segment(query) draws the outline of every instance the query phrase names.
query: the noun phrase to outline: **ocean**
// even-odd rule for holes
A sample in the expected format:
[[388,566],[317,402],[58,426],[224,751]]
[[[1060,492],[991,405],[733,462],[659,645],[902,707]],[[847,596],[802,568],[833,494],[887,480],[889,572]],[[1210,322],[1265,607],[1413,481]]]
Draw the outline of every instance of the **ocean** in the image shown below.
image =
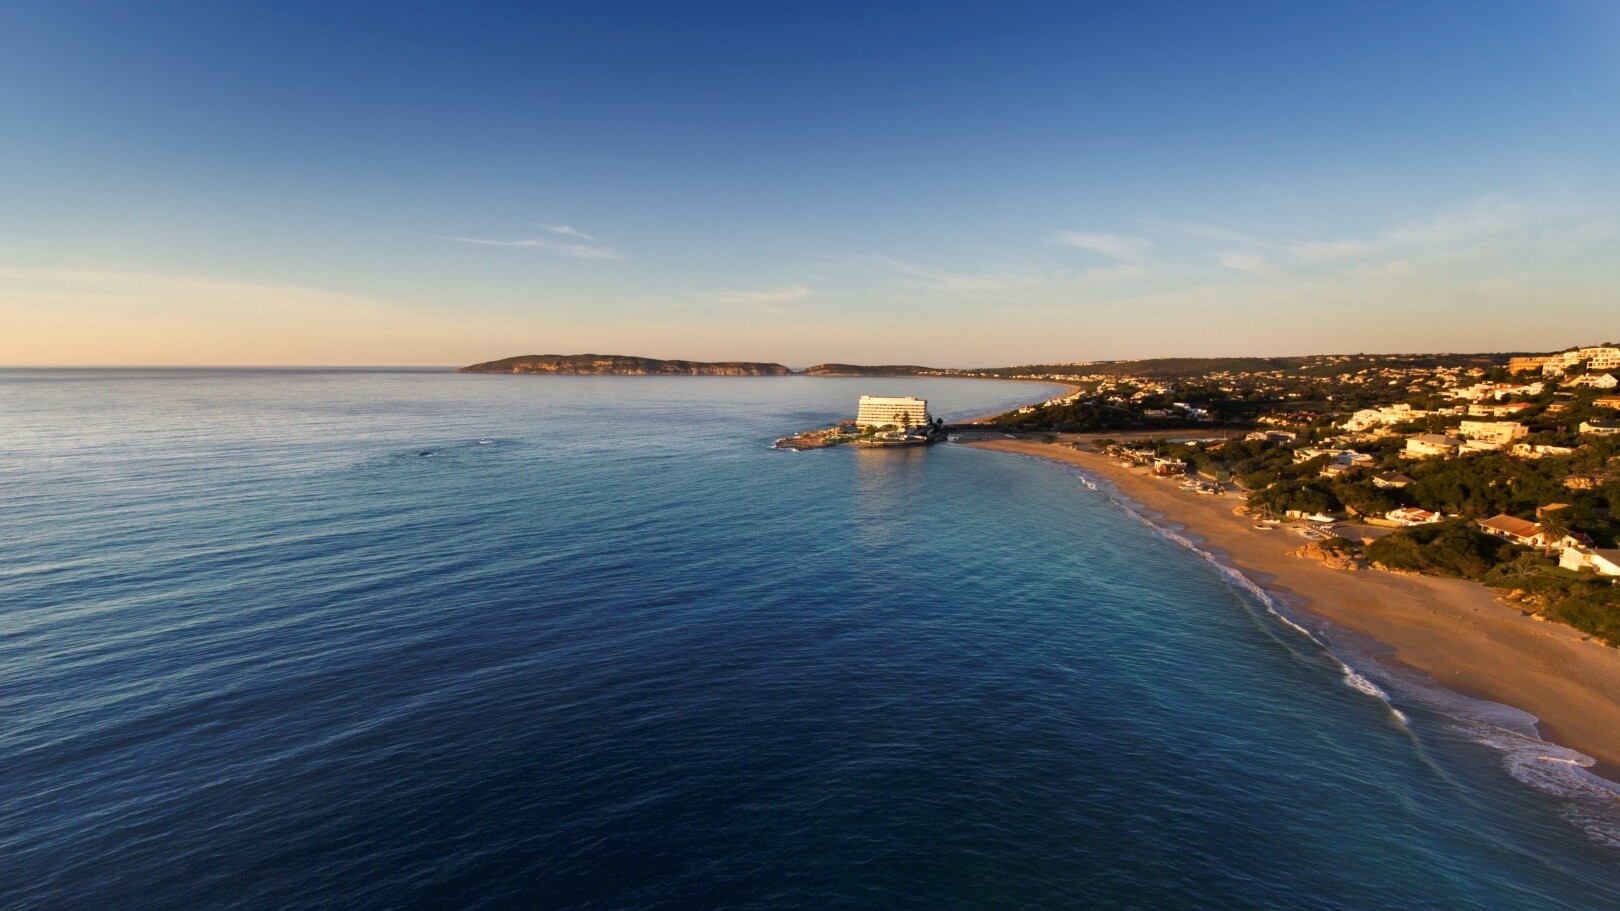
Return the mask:
[[859,394],[919,394],[948,419],[978,415],[1044,396],[1039,385],[936,379],[537,377],[415,371],[0,370],[0,906],[9,909],[817,908],[1584,909],[1620,907],[1620,847],[1611,796],[1554,748],[1524,736],[1522,718],[1416,687],[1329,651],[1264,596],[1112,495],[1044,462],[948,444],[921,451],[772,451],[772,439],[850,415]]

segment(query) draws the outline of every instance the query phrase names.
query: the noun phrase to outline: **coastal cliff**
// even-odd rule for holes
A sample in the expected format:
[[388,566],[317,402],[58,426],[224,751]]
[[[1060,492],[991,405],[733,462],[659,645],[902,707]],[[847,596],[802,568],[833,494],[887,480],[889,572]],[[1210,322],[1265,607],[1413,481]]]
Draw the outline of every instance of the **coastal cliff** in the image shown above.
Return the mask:
[[586,354],[574,355],[545,354],[516,356],[457,368],[459,373],[581,375],[716,376],[786,376],[793,372],[782,364],[750,362],[697,362],[682,360],[664,360],[631,356]]

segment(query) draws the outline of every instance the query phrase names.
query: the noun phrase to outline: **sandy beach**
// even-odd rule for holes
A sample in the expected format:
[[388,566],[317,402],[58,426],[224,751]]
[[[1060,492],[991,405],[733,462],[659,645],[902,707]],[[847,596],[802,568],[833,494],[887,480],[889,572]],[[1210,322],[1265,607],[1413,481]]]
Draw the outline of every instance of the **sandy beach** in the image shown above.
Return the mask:
[[[1377,658],[1422,672],[1456,692],[1517,708],[1538,717],[1542,737],[1595,758],[1595,773],[1620,782],[1620,651],[1588,640],[1571,628],[1522,616],[1519,608],[1500,602],[1494,592],[1474,582],[1381,572],[1339,570],[1289,553],[1307,541],[1284,528],[1257,530],[1253,522],[1232,512],[1243,503],[1240,495],[1202,496],[1182,491],[1175,483],[1152,478],[1145,469],[1130,469],[1100,454],[1034,440],[989,439],[969,445],[1072,463],[1110,481],[1159,523],[1174,526],[1263,587],[1345,629],[1377,641]],[[1086,438],[1067,434],[1064,442]]]

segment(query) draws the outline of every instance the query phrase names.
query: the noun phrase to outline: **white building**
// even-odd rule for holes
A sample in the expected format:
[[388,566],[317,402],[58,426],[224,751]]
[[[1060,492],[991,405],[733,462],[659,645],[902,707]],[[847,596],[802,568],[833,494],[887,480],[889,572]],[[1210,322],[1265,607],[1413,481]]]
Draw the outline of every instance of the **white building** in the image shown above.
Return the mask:
[[1506,403],[1475,403],[1468,405],[1467,415],[1477,417],[1510,417],[1532,407],[1531,403],[1523,402],[1510,402]]
[[1344,421],[1341,426],[1348,431],[1361,432],[1376,426],[1387,426],[1419,419],[1431,413],[1414,409],[1405,403],[1377,408],[1365,409],[1357,411]]
[[1586,362],[1588,370],[1603,370],[1620,368],[1620,348],[1601,346],[1600,347],[1582,348],[1577,353],[1579,358]]
[[1472,421],[1466,420],[1461,422],[1458,433],[1466,439],[1489,443],[1500,446],[1528,435],[1528,428],[1519,422],[1497,421]]
[[1566,569],[1576,571],[1591,569],[1601,575],[1620,576],[1620,549],[1602,549],[1577,546],[1565,546],[1561,552],[1560,566]]
[[859,401],[856,423],[863,427],[877,427],[892,425],[902,428],[928,423],[933,419],[927,408],[926,400],[913,397],[886,397],[862,395]]
[[1462,441],[1439,434],[1421,434],[1406,438],[1403,455],[1408,458],[1420,459],[1437,457],[1442,458],[1450,458],[1456,456],[1462,445]]
[[1576,448],[1549,444],[1539,444],[1517,443],[1511,449],[1509,454],[1515,458],[1532,459],[1566,456],[1574,454]]
[[1602,389],[1613,389],[1620,385],[1620,381],[1610,374],[1606,373],[1588,373],[1567,381],[1564,385],[1568,387]]
[[1435,524],[1441,522],[1443,517],[1440,513],[1412,507],[1403,507],[1386,513],[1385,518],[1396,524],[1409,527],[1426,524]]

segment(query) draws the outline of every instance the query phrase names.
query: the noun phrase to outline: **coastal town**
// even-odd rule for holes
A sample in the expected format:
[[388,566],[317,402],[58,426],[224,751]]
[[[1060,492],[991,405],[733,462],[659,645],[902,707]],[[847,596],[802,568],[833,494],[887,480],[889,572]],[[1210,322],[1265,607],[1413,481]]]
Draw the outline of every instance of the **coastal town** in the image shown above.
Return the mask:
[[1598,641],[1620,643],[1620,346],[1603,344],[1538,355],[1342,355],[1292,359],[1293,363],[1210,361],[1147,361],[1026,369],[1018,378],[1068,383],[1073,392],[996,417],[989,428],[1006,435],[1064,444],[1175,485],[1190,495],[1240,500],[1231,510],[1255,532],[1299,535],[1298,553],[1345,570],[1374,569],[1474,580],[1490,587],[1529,616],[1566,623]]

